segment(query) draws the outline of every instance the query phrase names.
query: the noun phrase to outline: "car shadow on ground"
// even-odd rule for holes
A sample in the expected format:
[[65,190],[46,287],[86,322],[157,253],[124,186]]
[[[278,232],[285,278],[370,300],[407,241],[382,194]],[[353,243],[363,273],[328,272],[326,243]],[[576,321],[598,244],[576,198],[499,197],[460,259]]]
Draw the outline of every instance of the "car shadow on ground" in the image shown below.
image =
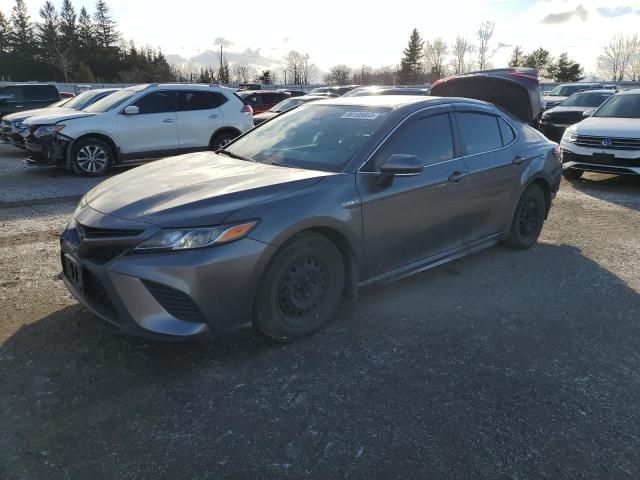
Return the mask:
[[345,303],[334,323],[311,337],[290,345],[279,345],[257,336],[241,342],[219,344],[154,342],[113,334],[79,306],[67,307],[18,330],[0,348],[0,469],[7,478],[244,478],[334,478],[348,476],[358,478],[504,478],[638,478],[640,474],[640,418],[638,414],[640,350],[640,296],[623,281],[569,245],[540,244],[525,253],[496,247],[405,280],[364,290],[357,302]]
[[586,173],[579,179],[569,181],[572,187],[586,194],[604,201],[617,204],[640,212],[640,175],[609,175],[590,173]]

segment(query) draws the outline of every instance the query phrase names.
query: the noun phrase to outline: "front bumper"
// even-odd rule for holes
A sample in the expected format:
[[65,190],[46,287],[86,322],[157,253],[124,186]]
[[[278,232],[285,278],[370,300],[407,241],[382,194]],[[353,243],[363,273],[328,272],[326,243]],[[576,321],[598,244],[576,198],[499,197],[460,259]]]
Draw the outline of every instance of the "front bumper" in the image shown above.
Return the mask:
[[[170,339],[181,339],[202,335],[212,335],[216,337],[235,337],[252,330],[253,299],[262,270],[275,247],[247,238],[221,246],[188,251],[151,254],[131,254],[134,246],[157,231],[157,227],[107,216],[86,207],[77,216],[77,221],[90,228],[99,228],[137,230],[143,232],[135,236],[77,240],[77,229],[65,230],[61,236],[61,260],[63,264],[63,279],[70,292],[93,313],[129,334]],[[65,270],[66,255],[82,269],[82,285],[75,283]]]
[[640,175],[640,151],[636,150],[602,149],[598,149],[578,146],[563,139],[560,144],[562,152],[563,169],[573,168],[574,169],[599,173],[605,173],[621,175]]

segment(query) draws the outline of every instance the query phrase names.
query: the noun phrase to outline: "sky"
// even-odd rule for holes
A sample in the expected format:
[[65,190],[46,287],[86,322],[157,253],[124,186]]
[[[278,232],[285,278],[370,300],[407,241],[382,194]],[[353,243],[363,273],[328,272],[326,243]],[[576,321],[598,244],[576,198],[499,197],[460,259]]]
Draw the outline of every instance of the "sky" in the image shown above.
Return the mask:
[[[412,28],[417,28],[426,40],[441,37],[450,44],[458,34],[474,41],[479,24],[486,19],[495,22],[492,64],[496,67],[505,66],[514,46],[519,44],[526,52],[542,46],[556,56],[565,51],[584,66],[587,73],[596,71],[596,57],[611,37],[619,33],[640,33],[640,1],[616,0],[449,0],[445,1],[399,0],[392,2],[353,2],[346,0],[325,0],[320,4],[283,0],[273,3],[244,0],[241,4],[206,0],[159,1],[155,0],[107,0],[124,37],[137,43],[161,48],[165,54],[189,58],[216,47],[220,42],[236,58],[243,58],[249,63],[259,65],[275,65],[290,49],[309,53],[313,62],[324,72],[336,64],[381,66],[398,64]],[[25,0],[33,19],[37,17],[42,0]],[[72,0],[78,11],[83,4],[92,13],[94,1]],[[0,9],[8,16],[14,0],[0,0]],[[52,0],[58,8],[63,0]]]

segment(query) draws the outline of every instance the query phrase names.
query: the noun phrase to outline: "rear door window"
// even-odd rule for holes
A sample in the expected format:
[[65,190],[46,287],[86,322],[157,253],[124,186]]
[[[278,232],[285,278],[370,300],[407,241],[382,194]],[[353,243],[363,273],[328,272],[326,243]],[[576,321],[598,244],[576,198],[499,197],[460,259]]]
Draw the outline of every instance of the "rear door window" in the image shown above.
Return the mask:
[[490,114],[466,112],[458,112],[456,115],[460,132],[462,143],[467,155],[471,155],[483,153],[502,148],[503,144],[497,117]]
[[5,87],[0,87],[0,97],[4,97],[8,98],[8,100],[12,101],[16,101],[23,100],[23,92],[22,87],[16,86],[9,86]]
[[200,91],[189,91],[185,92],[178,92],[178,110],[183,111],[206,110],[216,108],[226,102],[226,97],[216,92]]
[[172,112],[175,111],[175,92],[165,91],[158,91],[149,94],[137,100],[133,105],[139,107],[139,114],[148,114]]

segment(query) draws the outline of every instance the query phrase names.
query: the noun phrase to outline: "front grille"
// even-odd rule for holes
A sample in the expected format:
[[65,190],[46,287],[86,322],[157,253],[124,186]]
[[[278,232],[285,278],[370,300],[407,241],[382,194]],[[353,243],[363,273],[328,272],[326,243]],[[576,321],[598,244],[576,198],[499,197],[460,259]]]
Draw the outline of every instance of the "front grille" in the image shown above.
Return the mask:
[[98,239],[114,237],[131,237],[140,235],[144,230],[116,229],[112,229],[91,227],[82,225],[82,229],[84,230],[85,238],[90,239]]
[[177,319],[188,322],[197,323],[205,323],[204,316],[198,307],[191,298],[185,293],[167,286],[146,280],[142,282],[154,298],[168,313]]
[[82,273],[83,277],[83,282],[84,294],[86,298],[96,310],[112,319],[117,319],[117,312],[114,305],[109,298],[106,290],[100,279],[94,274],[85,268]]
[[555,112],[544,117],[546,121],[559,124],[566,125],[577,123],[583,119],[582,113],[578,112]]
[[631,167],[640,168],[640,159],[629,159],[617,157],[603,157],[599,158],[594,156],[577,154],[565,150],[563,153],[563,162],[572,161],[582,163],[587,163],[593,165],[620,167]]
[[[596,136],[578,135],[576,139],[573,143],[578,146],[601,149],[604,148],[616,150],[640,150],[640,139],[626,138],[619,138]],[[603,140],[611,141],[611,146],[603,147]]]
[[103,265],[109,262],[126,251],[126,248],[118,247],[95,247],[90,250],[82,254],[82,258],[84,258],[96,264]]

